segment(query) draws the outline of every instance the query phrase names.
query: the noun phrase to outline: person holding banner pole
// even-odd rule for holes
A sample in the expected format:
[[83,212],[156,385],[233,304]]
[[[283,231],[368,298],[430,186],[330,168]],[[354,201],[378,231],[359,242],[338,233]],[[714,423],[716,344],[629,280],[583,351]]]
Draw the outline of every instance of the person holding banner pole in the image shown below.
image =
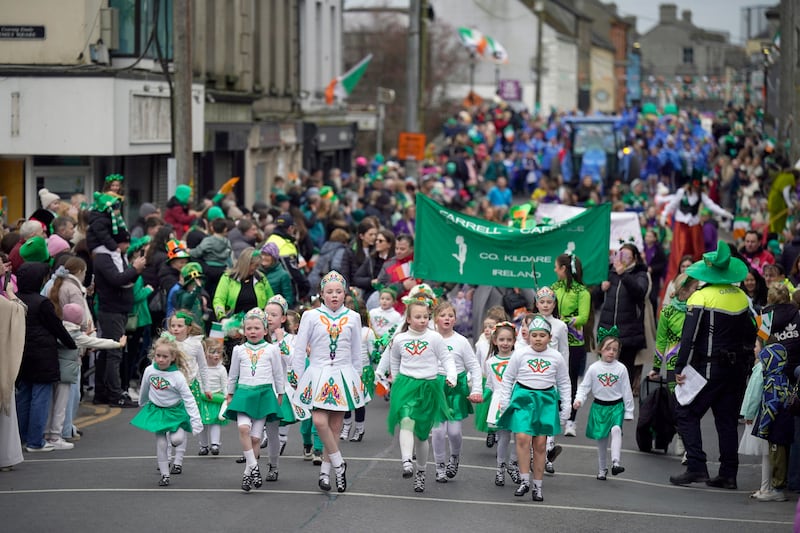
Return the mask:
[[[554,271],[559,279],[551,287],[556,296],[559,313],[563,321],[567,324],[569,349],[568,367],[571,390],[576,391],[579,380],[583,376],[586,366],[586,354],[585,339],[583,329],[589,319],[591,308],[591,295],[582,282],[583,268],[578,257],[571,254],[561,254],[556,258]],[[575,437],[577,433],[575,421],[577,411],[572,409],[563,435]],[[570,406],[574,401],[574,395],[570,399]]]

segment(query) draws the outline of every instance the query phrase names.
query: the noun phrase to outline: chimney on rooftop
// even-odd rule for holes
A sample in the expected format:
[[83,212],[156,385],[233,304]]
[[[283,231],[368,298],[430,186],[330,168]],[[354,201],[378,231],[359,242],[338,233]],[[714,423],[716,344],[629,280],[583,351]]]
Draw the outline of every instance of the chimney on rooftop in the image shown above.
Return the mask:
[[690,10],[683,10],[682,13],[682,20],[688,24],[692,24],[692,11]]
[[668,24],[673,23],[677,21],[677,16],[678,10],[677,5],[673,4],[661,4],[659,7],[660,14],[660,18],[659,22],[662,24]]

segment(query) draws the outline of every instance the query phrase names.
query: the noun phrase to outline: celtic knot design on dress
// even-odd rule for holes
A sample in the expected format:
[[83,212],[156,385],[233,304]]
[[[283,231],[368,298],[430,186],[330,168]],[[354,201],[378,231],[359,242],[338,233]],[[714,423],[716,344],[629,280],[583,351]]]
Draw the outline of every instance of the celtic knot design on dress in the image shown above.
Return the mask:
[[411,340],[413,341],[406,342],[403,346],[404,350],[411,356],[421,356],[427,349],[429,345],[428,341],[420,340]]
[[549,369],[552,364],[551,362],[543,359],[535,358],[537,359],[530,359],[526,362],[528,366],[532,372],[540,374],[545,372]]

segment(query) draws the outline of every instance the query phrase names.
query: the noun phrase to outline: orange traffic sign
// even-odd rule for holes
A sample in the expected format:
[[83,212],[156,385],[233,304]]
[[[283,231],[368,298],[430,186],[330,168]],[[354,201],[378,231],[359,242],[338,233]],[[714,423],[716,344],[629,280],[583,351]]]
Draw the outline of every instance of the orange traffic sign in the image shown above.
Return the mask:
[[398,157],[401,161],[403,160],[412,159],[418,161],[422,161],[424,157],[426,138],[425,134],[419,133],[401,132],[399,136],[398,145]]

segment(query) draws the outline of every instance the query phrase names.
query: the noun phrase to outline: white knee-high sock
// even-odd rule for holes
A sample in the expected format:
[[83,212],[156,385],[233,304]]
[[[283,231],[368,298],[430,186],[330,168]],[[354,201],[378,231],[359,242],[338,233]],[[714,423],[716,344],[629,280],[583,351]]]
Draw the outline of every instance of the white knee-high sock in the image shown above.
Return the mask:
[[613,426],[611,429],[611,454],[612,464],[621,462],[620,461],[622,442],[622,434],[620,426]]
[[509,431],[509,450],[510,448],[509,456],[510,462],[518,462],[518,456],[516,448],[515,440],[511,440],[511,434]]
[[548,451],[552,450],[555,444],[554,441],[554,437],[552,436],[548,436],[546,440],[546,451]]
[[249,468],[250,469],[258,464],[255,456],[255,452],[251,449],[252,450],[247,450],[243,451],[243,455],[246,459],[246,463],[245,472],[247,473]]
[[[168,447],[169,446],[166,435],[166,434],[156,434],[156,448],[157,460],[160,473],[163,475],[169,476],[170,472],[169,470]],[[769,463],[768,456],[765,457]]]
[[450,444],[450,451],[452,455],[460,456],[462,447],[463,436],[462,435],[462,421],[450,421],[446,423],[448,439]]
[[207,425],[210,437],[210,443],[213,444],[217,444],[217,445],[221,444],[221,426],[217,424],[213,424],[208,427]]
[[415,423],[411,418],[404,418],[400,420],[399,442],[401,453],[401,459],[404,461],[411,461],[414,453],[414,436],[413,432]]
[[280,426],[279,429],[279,439],[281,444],[288,442],[288,440],[289,426]]
[[497,430],[497,465],[499,466],[503,463],[507,463],[509,460],[509,446],[511,435],[509,431],[505,430]]
[[416,456],[416,461],[418,470],[424,471],[426,467],[428,459],[429,447],[429,443],[428,439],[422,440],[415,438]]
[[598,463],[598,467],[600,471],[607,469],[607,455],[608,437],[605,437],[597,440]]
[[269,463],[275,466],[278,466],[278,461],[280,449],[279,430],[279,422],[276,421],[266,423],[265,427],[268,440],[268,444],[267,451],[268,451]]
[[209,444],[210,425],[205,425],[198,437],[199,439],[199,443],[200,447],[207,447]]
[[186,438],[185,431],[182,429],[180,429],[173,434],[177,437],[180,433],[184,436],[181,442],[175,449],[175,453],[173,463],[176,465],[182,465],[185,453],[187,449],[188,443],[188,438]]
[[444,463],[446,458],[446,444],[447,430],[446,428],[447,422],[443,422],[434,427],[431,434],[431,441],[435,463],[437,464]]

